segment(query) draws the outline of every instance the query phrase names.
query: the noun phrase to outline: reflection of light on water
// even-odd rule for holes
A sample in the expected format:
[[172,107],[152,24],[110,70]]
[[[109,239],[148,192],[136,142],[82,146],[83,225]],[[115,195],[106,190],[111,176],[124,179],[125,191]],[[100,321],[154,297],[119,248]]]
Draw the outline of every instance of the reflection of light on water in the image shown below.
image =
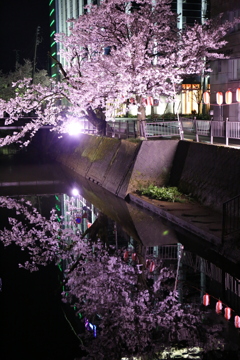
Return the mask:
[[79,190],[75,188],[73,189],[72,190],[72,195],[74,196],[78,196],[79,194]]

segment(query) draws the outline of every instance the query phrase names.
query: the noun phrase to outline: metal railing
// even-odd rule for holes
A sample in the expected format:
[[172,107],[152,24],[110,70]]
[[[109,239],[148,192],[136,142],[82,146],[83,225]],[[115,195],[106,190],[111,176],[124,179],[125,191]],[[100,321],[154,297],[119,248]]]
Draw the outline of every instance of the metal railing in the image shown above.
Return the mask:
[[109,121],[107,122],[106,133],[107,136],[114,137],[116,136],[120,138],[129,138],[134,137],[135,139],[137,132],[137,128],[136,120],[128,120],[124,121]]
[[240,235],[240,195],[237,196],[223,203],[223,224],[222,229],[223,241],[225,237],[239,233]]
[[172,244],[174,245],[167,245],[152,247],[146,247],[146,256],[149,257],[157,258],[165,260],[176,260],[178,257],[178,245],[176,244]]
[[[106,128],[106,136],[122,138],[135,138],[139,135],[147,139],[162,137],[174,137],[179,136],[181,140],[188,136],[195,136],[196,141],[199,142],[201,137],[207,137],[213,145],[214,138],[224,138],[227,146],[229,143],[229,139],[240,139],[240,122],[224,121],[200,120],[184,118],[180,118],[179,122],[175,119],[166,121],[162,119],[154,120],[139,121],[136,119],[124,119],[113,121],[108,121]],[[31,120],[31,117],[26,118],[20,118],[16,125],[4,126],[4,119],[0,119],[0,130],[21,130],[22,126]],[[97,128],[85,119],[79,119],[83,133],[97,134]],[[51,126],[43,126],[43,128],[47,128]]]
[[146,122],[145,125],[145,137],[148,138],[159,137],[163,137],[180,136],[180,129],[179,122],[177,121],[169,121],[167,122]]
[[81,131],[84,133],[89,133],[96,134],[97,132],[97,130],[95,126],[87,120],[85,119],[80,119],[79,121],[81,125]]

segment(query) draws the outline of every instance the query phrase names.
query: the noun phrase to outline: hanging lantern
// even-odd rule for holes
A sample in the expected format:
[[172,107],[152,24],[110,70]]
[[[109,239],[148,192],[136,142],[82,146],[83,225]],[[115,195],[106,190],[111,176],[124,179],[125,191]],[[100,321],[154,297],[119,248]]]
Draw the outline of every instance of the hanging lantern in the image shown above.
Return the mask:
[[158,99],[154,99],[153,102],[154,107],[155,106],[159,106],[159,100]]
[[239,102],[240,102],[240,88],[237,88],[236,93],[236,101]]
[[221,313],[222,309],[222,302],[219,300],[216,304],[216,313],[219,314]]
[[152,261],[150,264],[149,271],[152,272],[155,270],[155,263]]
[[203,297],[203,304],[204,306],[208,306],[210,303],[210,296],[207,294],[206,293]]
[[203,94],[203,100],[204,104],[210,104],[210,96],[209,92],[205,91]]
[[235,316],[234,320],[234,324],[236,328],[240,328],[240,316],[236,315],[238,316]]
[[136,253],[132,253],[132,259],[133,261],[137,261],[137,254]]
[[145,101],[146,101],[146,105],[154,106],[153,105],[153,98],[152,97],[148,97]]
[[222,105],[223,101],[223,93],[221,92],[217,92],[216,97],[216,101],[218,105]]
[[232,92],[231,91],[227,91],[225,94],[225,100],[226,104],[231,104],[232,102]]
[[228,321],[231,317],[231,308],[227,307],[224,309],[224,316]]
[[129,252],[126,250],[123,255],[123,259],[126,260],[127,260],[129,256]]

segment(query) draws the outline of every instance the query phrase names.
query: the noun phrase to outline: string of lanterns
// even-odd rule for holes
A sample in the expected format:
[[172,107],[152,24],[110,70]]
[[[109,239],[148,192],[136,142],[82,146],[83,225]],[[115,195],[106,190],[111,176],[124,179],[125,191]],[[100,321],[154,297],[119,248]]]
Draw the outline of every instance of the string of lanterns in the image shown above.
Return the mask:
[[[228,105],[232,104],[233,100],[233,95],[232,91],[229,90],[225,92],[225,101],[226,105]],[[224,98],[223,92],[220,92],[220,91],[216,93],[216,103],[220,106],[223,104]],[[207,91],[206,90],[203,94],[203,100],[204,104],[209,105],[210,103],[210,93]],[[240,88],[237,88],[236,91],[236,100],[239,104],[240,102]]]
[[[230,319],[232,315],[232,311],[234,311],[230,308],[231,307],[225,306],[224,311],[224,316],[226,320],[230,320]],[[221,314],[223,310],[223,305],[224,305],[221,300],[218,300],[216,304],[215,310],[217,314]],[[206,306],[210,305],[210,296],[209,294],[205,294],[204,296],[203,294],[203,305]],[[236,328],[240,328],[240,316],[236,315],[234,318],[234,324]]]

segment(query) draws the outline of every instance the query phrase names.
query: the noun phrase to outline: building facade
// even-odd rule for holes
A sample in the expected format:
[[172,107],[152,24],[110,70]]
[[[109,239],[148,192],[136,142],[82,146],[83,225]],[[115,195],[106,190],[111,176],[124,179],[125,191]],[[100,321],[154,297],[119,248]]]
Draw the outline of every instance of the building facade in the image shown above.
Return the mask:
[[[217,121],[221,120],[240,121],[240,103],[237,102],[236,95],[236,91],[240,86],[240,24],[234,26],[226,37],[227,44],[224,48],[224,53],[229,56],[229,59],[223,60],[217,60],[213,62],[211,66],[212,70],[211,76],[211,107],[213,114],[213,119]],[[226,1],[222,0],[211,0],[211,17],[214,18],[220,13],[224,13],[223,20],[232,20],[236,17],[240,17],[240,2],[235,0],[230,0]],[[223,92],[223,105],[217,105],[216,97],[217,92]],[[226,104],[225,97],[227,91],[232,91],[232,104]]]

